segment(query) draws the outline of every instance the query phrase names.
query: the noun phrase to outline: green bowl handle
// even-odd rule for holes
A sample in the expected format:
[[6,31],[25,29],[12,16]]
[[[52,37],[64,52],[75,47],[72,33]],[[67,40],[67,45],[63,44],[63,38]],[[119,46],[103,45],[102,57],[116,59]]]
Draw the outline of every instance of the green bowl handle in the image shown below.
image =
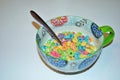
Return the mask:
[[105,25],[106,26],[100,26],[99,29],[103,32],[104,38],[104,40],[102,46],[105,47],[108,45],[113,41],[115,33],[113,29],[109,26]]

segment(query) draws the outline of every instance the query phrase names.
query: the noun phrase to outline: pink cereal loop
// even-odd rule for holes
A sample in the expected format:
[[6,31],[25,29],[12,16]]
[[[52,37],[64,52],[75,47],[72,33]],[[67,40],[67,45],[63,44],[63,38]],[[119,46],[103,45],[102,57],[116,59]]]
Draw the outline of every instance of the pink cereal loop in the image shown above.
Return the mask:
[[52,51],[51,53],[51,57],[52,56],[56,58],[59,58],[60,56],[60,54],[55,51]]

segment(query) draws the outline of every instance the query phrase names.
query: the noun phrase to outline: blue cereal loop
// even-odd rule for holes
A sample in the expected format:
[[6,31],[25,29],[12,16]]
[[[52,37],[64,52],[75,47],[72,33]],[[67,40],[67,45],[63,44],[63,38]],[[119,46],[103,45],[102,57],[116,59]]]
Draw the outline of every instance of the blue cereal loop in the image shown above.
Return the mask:
[[85,39],[86,42],[89,43],[89,36],[86,36]]
[[43,46],[41,47],[43,51],[46,51],[47,47],[45,46]]
[[82,46],[78,46],[78,50],[82,50]]
[[72,37],[68,36],[64,36],[65,39],[70,39]]
[[60,44],[56,43],[55,42],[55,46],[58,46]]
[[78,46],[78,50],[82,50],[82,51],[86,49],[86,47],[84,46]]
[[74,38],[74,34],[71,34],[69,35],[71,39]]
[[80,58],[79,55],[80,55],[77,51],[74,56],[76,58],[74,59],[79,59]]
[[79,37],[77,38],[79,42],[82,42],[83,40],[83,38]]

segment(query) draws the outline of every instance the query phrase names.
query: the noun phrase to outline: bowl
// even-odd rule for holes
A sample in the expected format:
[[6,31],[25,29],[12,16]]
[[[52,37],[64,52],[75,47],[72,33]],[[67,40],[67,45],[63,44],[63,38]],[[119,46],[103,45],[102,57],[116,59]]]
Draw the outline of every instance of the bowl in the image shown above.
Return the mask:
[[[76,16],[60,16],[51,19],[46,22],[60,39],[62,43],[62,45],[59,44],[56,40],[52,38],[44,28],[45,27],[41,27],[37,32],[36,35],[36,39],[37,49],[40,56],[43,62],[51,69],[57,72],[67,74],[72,74],[86,71],[87,70],[96,62],[100,55],[103,48],[112,42],[114,37],[114,30],[109,26],[108,25],[102,26],[99,27],[96,23],[88,19],[82,17]],[[105,35],[106,34],[108,35]]]

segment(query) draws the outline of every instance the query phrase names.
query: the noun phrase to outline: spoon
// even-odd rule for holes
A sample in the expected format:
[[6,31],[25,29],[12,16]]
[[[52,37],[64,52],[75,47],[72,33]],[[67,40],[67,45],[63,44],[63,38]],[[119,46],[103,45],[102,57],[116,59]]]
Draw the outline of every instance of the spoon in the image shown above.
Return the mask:
[[61,42],[55,33],[45,22],[37,13],[32,10],[30,12],[34,19],[35,19],[40,23],[42,24],[45,29],[50,35],[52,37],[57,40],[57,42],[61,45],[63,44]]

